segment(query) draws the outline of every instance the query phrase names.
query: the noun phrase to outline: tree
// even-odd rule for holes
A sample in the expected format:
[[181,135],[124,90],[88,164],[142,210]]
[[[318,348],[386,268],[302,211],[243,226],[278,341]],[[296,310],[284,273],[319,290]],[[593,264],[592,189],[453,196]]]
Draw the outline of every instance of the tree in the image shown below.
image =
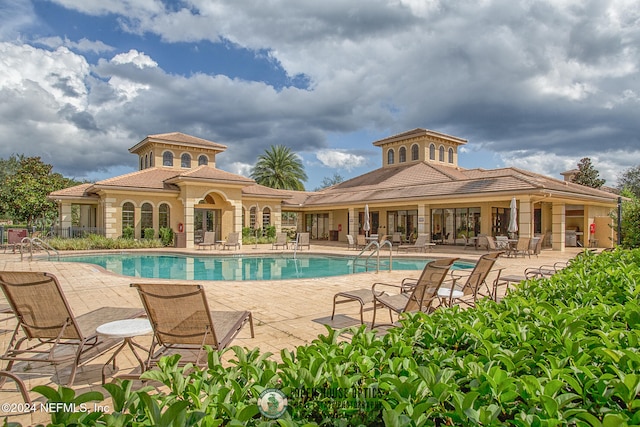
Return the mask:
[[[640,247],[640,200],[629,190],[626,188],[620,193],[625,198],[622,204],[622,215],[620,223],[621,227],[621,245],[627,249]],[[617,224],[617,213],[612,216]]]
[[586,157],[581,159],[577,166],[578,166],[578,171],[572,179],[572,182],[586,186],[594,188],[601,188],[606,181],[599,178],[599,173],[593,166],[590,158]]
[[0,190],[0,202],[1,210],[16,220],[25,222],[32,226],[37,218],[54,218],[57,214],[57,208],[55,203],[47,198],[48,193],[77,184],[74,180],[68,179],[57,173],[52,173],[52,166],[42,162],[39,157],[22,157],[15,173],[7,175],[3,179]]
[[618,182],[617,189],[621,191],[625,190],[625,189],[632,193],[636,198],[640,198],[640,165],[627,169],[618,177]]
[[338,184],[344,181],[344,179],[339,173],[335,172],[334,173],[332,177],[324,177],[322,181],[321,186],[316,188],[315,191],[318,191]]
[[275,145],[266,150],[264,154],[260,155],[256,164],[251,173],[251,178],[255,179],[257,183],[269,187],[279,189],[297,190],[304,191],[304,186],[303,181],[307,181],[307,176],[300,158],[287,147],[280,145]]

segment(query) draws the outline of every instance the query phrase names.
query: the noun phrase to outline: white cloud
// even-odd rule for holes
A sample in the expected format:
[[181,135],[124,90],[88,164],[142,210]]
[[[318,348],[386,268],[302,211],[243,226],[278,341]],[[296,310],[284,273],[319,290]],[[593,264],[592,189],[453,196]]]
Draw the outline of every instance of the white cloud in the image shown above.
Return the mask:
[[321,150],[316,153],[316,157],[324,166],[336,169],[343,169],[350,171],[356,168],[366,165],[367,159],[366,157],[350,153],[346,150],[333,149],[335,150],[325,149],[326,150]]

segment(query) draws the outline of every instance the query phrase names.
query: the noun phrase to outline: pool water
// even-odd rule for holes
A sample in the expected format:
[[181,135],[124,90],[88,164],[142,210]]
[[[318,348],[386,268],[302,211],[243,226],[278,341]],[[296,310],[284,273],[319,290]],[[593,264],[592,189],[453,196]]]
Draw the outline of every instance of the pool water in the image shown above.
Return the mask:
[[[318,278],[352,274],[354,257],[346,257],[310,255],[299,255],[294,259],[291,255],[269,256],[198,256],[127,253],[114,254],[71,256],[60,257],[60,261],[95,264],[113,273],[133,277],[184,280],[228,280],[233,281],[256,280],[278,280],[302,278]],[[422,271],[429,259],[393,258],[392,270],[413,270]],[[461,262],[455,262],[453,269],[472,268],[473,264]],[[388,259],[381,258],[381,270],[387,269]],[[355,272],[364,272],[366,267],[358,265]]]

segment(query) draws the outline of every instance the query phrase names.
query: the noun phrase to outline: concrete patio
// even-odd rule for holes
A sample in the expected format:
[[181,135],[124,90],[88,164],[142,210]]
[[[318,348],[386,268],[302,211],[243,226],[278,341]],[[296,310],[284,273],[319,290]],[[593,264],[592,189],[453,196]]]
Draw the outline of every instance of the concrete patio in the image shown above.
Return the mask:
[[[208,281],[198,282],[205,286],[208,300],[213,310],[251,310],[254,319],[255,337],[251,339],[248,326],[243,329],[234,344],[251,348],[258,347],[264,352],[273,352],[276,358],[282,348],[291,349],[310,342],[319,334],[326,333],[325,324],[341,327],[359,324],[359,306],[355,304],[338,305],[335,322],[330,321],[333,297],[337,292],[360,288],[368,288],[375,282],[399,283],[403,277],[416,277],[419,272],[385,271],[325,278],[271,281]],[[163,279],[140,279],[115,275],[92,265],[35,259],[21,261],[19,254],[0,253],[0,269],[6,271],[42,271],[51,273],[58,277],[73,312],[77,316],[103,306],[142,307],[138,293],[129,286],[133,282],[157,282]],[[44,364],[17,363],[14,368],[30,389],[39,384],[55,386],[59,380],[65,382],[70,370],[68,365],[51,366]],[[525,268],[567,260],[583,249],[567,248],[565,252],[543,250],[539,257],[500,258],[495,268],[502,268],[502,275],[521,275]],[[107,394],[101,386],[101,373],[104,362],[111,355],[107,352],[79,368],[73,387],[77,394],[92,390]],[[486,251],[439,244],[432,252],[394,255],[425,258],[458,257],[462,260],[474,261]],[[51,416],[39,411],[26,414],[5,411],[6,406],[0,406],[0,415],[25,425],[47,422]],[[354,256],[356,252],[337,242],[312,242],[310,251],[300,251],[306,253],[341,254]],[[0,391],[0,403],[21,404],[23,400],[12,381],[8,380]],[[10,317],[0,321],[0,350],[4,351],[16,321]],[[126,350],[118,359],[119,372],[130,372],[138,363]],[[261,253],[274,254],[270,244],[255,249],[251,244],[236,252],[254,255]],[[196,255],[217,254],[223,251],[180,250],[180,252]],[[138,343],[148,347],[151,340],[150,336],[135,338]],[[35,393],[30,393],[34,402],[44,402],[43,398]],[[365,311],[365,320],[371,320],[371,311]],[[177,253],[177,249],[166,249],[161,251]],[[0,302],[5,302],[4,295],[0,295]],[[174,283],[184,282],[175,279]]]

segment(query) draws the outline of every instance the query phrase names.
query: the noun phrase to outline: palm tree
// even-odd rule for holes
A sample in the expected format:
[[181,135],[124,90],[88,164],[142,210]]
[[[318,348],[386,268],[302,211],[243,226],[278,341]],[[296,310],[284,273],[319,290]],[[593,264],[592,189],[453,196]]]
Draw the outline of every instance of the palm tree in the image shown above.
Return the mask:
[[304,191],[304,186],[303,181],[307,181],[307,176],[300,158],[287,147],[280,145],[276,145],[268,148],[265,153],[259,156],[256,164],[251,173],[251,177],[259,184],[272,188]]

